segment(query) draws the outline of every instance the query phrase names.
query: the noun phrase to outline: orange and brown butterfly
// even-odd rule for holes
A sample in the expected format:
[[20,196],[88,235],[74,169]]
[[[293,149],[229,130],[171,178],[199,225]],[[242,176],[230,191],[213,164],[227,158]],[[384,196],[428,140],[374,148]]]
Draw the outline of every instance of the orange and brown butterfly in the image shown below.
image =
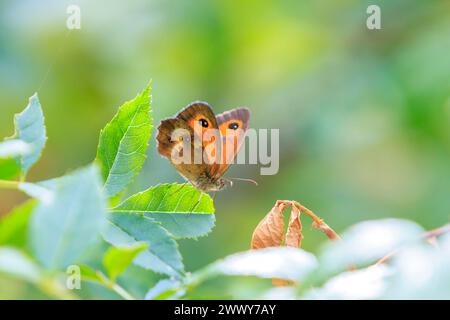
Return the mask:
[[[212,192],[219,191],[226,187],[229,180],[222,177],[234,160],[241,146],[248,128],[250,113],[247,108],[238,108],[227,111],[216,116],[209,103],[198,101],[190,104],[172,118],[162,120],[158,128],[157,140],[159,153],[168,159],[181,175],[195,187],[204,192]],[[182,157],[188,145],[190,156],[189,161],[180,162],[174,160],[174,156]],[[193,158],[196,153],[202,155],[206,154],[206,159],[202,158],[200,163]],[[178,129],[186,133],[182,136],[175,135]],[[207,134],[213,131],[217,134]]]

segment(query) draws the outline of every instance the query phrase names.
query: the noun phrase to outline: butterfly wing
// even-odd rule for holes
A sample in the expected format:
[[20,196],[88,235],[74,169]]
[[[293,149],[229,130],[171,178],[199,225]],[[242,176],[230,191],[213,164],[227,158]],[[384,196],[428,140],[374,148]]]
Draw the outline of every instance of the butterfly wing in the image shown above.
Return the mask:
[[179,112],[177,113],[176,118],[180,119],[184,121],[192,128],[197,127],[196,124],[201,120],[205,120],[208,122],[208,126],[204,129],[211,128],[217,128],[217,124],[216,117],[212,109],[208,103],[200,101],[196,101],[191,103]]
[[[245,108],[238,108],[222,113],[216,117],[210,106],[204,102],[193,102],[177,114],[175,118],[163,120],[158,128],[157,140],[159,153],[170,160],[180,174],[201,190],[205,191],[221,189],[221,178],[235,158],[244,139],[249,123],[249,110]],[[190,161],[178,162],[174,160],[177,156],[182,158],[183,152],[188,148],[190,152]],[[179,129],[186,133],[183,138],[173,134]],[[195,155],[200,155],[200,163],[196,162]],[[202,158],[206,154],[207,162]]]
[[222,159],[221,163],[215,163],[211,169],[212,176],[218,178],[224,175],[224,174],[228,169],[230,165],[234,160],[243,142],[249,126],[250,112],[247,108],[237,108],[220,114],[216,117],[219,130],[220,130],[222,142],[221,153]]
[[[158,152],[172,163],[179,173],[188,180],[195,186],[200,187],[200,185],[207,184],[209,179],[211,179],[211,175],[213,164],[207,163],[195,163],[195,154],[203,155],[204,149],[208,143],[201,139],[205,131],[209,128],[217,129],[217,123],[216,118],[210,106],[204,102],[193,102],[178,113],[174,118],[163,120],[158,128],[157,142],[158,146]],[[175,156],[183,157],[182,150],[187,148],[186,147],[190,149],[190,161],[179,162],[175,161]],[[174,133],[181,129],[188,135],[180,138]],[[201,144],[196,143],[200,140]]]
[[221,131],[225,129],[232,123],[236,123],[239,127],[245,131],[247,131],[249,124],[250,112],[248,108],[242,107],[243,108],[238,108],[227,111],[216,116],[217,121],[219,128]]

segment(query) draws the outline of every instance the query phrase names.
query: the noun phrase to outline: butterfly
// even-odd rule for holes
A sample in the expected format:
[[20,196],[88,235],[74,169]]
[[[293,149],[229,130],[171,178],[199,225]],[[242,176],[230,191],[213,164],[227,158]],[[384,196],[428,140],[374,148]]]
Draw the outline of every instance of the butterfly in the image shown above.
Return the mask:
[[[158,152],[169,160],[179,173],[195,187],[204,192],[211,192],[220,191],[230,184],[230,180],[222,177],[234,160],[243,142],[249,125],[250,111],[246,108],[238,108],[227,111],[216,116],[208,103],[197,101],[189,104],[172,118],[162,120],[158,128],[157,141]],[[195,157],[200,155],[200,163]],[[176,132],[182,132],[181,136]],[[188,161],[180,161],[181,158]]]

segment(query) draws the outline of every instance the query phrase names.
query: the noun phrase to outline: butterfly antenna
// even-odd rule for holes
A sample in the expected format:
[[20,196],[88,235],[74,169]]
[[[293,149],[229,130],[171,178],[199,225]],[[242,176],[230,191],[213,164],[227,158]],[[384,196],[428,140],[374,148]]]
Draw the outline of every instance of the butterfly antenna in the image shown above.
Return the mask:
[[[255,180],[251,179],[241,178],[230,178],[230,179],[240,181],[243,181],[252,183],[256,186],[258,186],[258,184]],[[230,180],[231,184],[232,187],[232,181]]]

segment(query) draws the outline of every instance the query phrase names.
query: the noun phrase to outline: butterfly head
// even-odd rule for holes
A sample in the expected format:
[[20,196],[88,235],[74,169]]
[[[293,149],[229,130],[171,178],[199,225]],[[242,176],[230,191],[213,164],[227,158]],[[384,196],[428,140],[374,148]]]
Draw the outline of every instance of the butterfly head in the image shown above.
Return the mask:
[[214,188],[217,189],[213,191],[220,191],[226,188],[229,184],[229,186],[233,185],[229,183],[229,181],[223,178],[219,178],[214,184]]

